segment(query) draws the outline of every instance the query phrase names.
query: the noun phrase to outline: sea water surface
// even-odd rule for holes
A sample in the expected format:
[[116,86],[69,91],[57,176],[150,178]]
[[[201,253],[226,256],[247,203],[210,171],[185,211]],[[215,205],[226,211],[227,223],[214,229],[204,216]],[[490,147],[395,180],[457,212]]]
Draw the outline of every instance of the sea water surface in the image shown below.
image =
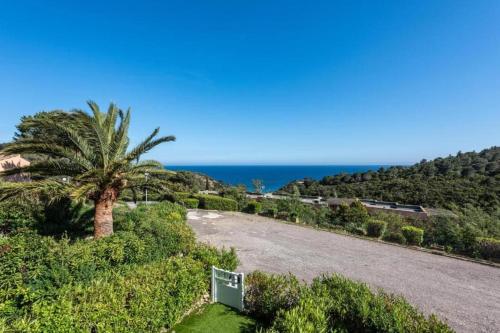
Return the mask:
[[376,171],[381,167],[386,167],[386,165],[330,165],[302,166],[292,165],[288,166],[252,165],[245,166],[241,165],[237,166],[232,166],[228,165],[222,166],[182,165],[184,166],[166,166],[167,169],[177,171],[183,170],[196,172],[204,174],[230,185],[244,184],[249,190],[253,190],[252,179],[259,179],[263,181],[264,191],[269,192],[275,191],[281,187],[292,181],[307,178],[319,180],[328,175],[334,175],[344,173],[349,173],[364,172],[370,170]]

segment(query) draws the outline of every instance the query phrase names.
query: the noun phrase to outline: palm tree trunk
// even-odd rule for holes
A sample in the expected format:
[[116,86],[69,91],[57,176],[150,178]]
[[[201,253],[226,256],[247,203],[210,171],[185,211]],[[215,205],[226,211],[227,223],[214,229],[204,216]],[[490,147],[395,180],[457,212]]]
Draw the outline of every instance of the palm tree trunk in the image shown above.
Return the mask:
[[114,204],[117,199],[117,191],[113,189],[107,189],[101,193],[101,195],[95,201],[94,226],[94,239],[97,239],[109,236],[113,234],[113,217],[112,212]]

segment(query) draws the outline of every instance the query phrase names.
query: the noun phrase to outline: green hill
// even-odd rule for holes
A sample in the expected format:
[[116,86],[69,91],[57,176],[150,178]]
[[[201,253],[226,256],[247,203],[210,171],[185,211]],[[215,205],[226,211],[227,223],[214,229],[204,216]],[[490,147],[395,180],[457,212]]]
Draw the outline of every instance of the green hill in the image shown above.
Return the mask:
[[412,204],[418,204],[428,207],[435,207],[453,209],[471,205],[490,212],[496,211],[500,206],[500,147],[492,147],[478,152],[468,152],[429,161],[424,160],[409,167],[396,166],[363,173],[343,174],[325,177],[319,181],[307,179],[286,185],[282,190],[292,193],[296,185],[302,195],[319,195],[329,197],[351,197],[368,198]]

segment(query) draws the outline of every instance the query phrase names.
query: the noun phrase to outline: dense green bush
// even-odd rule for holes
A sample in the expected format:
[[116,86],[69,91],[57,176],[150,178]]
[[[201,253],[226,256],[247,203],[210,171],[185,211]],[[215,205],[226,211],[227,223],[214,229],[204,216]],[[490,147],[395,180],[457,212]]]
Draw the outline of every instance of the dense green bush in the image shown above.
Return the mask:
[[42,208],[37,205],[29,205],[18,202],[5,201],[0,203],[0,233],[7,234],[14,231],[19,228],[34,227],[39,217],[42,213]]
[[334,212],[332,218],[332,223],[338,225],[346,226],[347,224],[351,224],[361,226],[367,223],[370,218],[368,212],[364,206],[358,201],[355,201],[349,205],[345,204],[341,204]]
[[369,220],[366,226],[366,231],[368,236],[373,237],[379,238],[383,235],[385,231],[387,226],[386,222],[377,220]]
[[353,234],[361,236],[365,236],[366,234],[365,226],[357,224],[353,223],[349,223],[343,228],[347,231]]
[[499,239],[487,238],[481,238],[481,237],[477,239],[477,248],[479,253],[483,258],[492,260],[496,261],[500,261],[500,241]]
[[353,281],[337,275],[319,277],[314,280],[311,288],[319,303],[325,301],[330,330],[344,332],[448,332],[452,331],[447,325],[441,322],[434,316],[427,318],[408,303],[403,298],[390,295],[384,293],[374,294],[367,285]]
[[245,298],[245,310],[251,315],[265,324],[270,324],[274,319],[279,310],[286,310],[296,305],[299,301],[304,287],[294,275],[270,275],[259,271],[255,271],[247,276],[245,280],[246,287]]
[[199,194],[194,196],[199,200],[199,207],[203,209],[211,210],[232,211],[238,211],[238,204],[235,200],[214,195],[201,195]]
[[199,200],[195,198],[184,198],[186,199],[181,199],[179,202],[185,206],[185,207],[190,209],[194,209],[198,208],[199,204]]
[[390,232],[388,233],[386,232],[383,237],[383,240],[389,242],[400,244],[405,244],[406,241],[405,238],[401,232]]
[[133,266],[123,272],[111,271],[88,283],[80,283],[64,285],[50,302],[44,300],[33,303],[32,312],[28,317],[17,320],[12,323],[14,330],[26,332],[158,332],[172,327],[182,316],[201,296],[207,290],[208,282],[204,277],[204,270],[200,263],[188,258],[169,259],[165,262],[158,262],[142,266]]
[[[204,245],[196,245],[193,232],[185,223],[185,209],[178,205],[167,202],[154,205],[142,205],[132,211],[123,206],[115,209],[116,232],[112,236],[96,240],[72,239],[66,238],[58,239],[37,234],[33,231],[21,230],[0,238],[0,330],[23,332],[91,332],[124,331],[137,332],[160,331],[162,327],[169,328],[191,305],[202,293],[207,291],[211,265],[233,270],[237,265],[238,261],[234,250],[220,250]],[[168,259],[176,254],[183,254],[183,259]]]
[[[440,321],[433,315],[427,318],[402,298],[380,292],[374,294],[366,284],[352,281],[338,275],[324,276],[314,279],[310,287],[298,283],[293,277],[285,275],[269,275],[262,273],[257,273],[251,282],[252,290],[251,296],[246,296],[246,304],[257,305],[257,309],[266,309],[265,314],[256,312],[267,320],[262,323],[271,323],[268,333],[287,332],[299,333],[340,332],[377,332],[448,333],[452,331],[446,324]],[[289,298],[272,289],[285,290],[292,290]],[[252,307],[250,313],[256,315]]]
[[239,261],[237,257],[235,249],[231,248],[228,250],[224,248],[220,249],[204,244],[198,244],[194,250],[189,254],[192,258],[203,263],[208,278],[210,274],[212,266],[226,270],[233,271],[238,267]]
[[114,210],[115,222],[115,230],[131,231],[137,234],[146,244],[147,248],[146,252],[150,260],[154,260],[166,257],[180,253],[186,253],[192,250],[195,245],[195,235],[191,228],[185,223],[186,213],[186,209],[179,205],[168,202],[160,202],[162,203],[147,205],[139,205],[136,209],[130,210],[126,209]]
[[421,245],[423,240],[424,231],[423,229],[411,226],[404,226],[401,231],[405,239],[407,244],[420,246]]
[[261,212],[262,208],[262,204],[259,202],[255,200],[252,200],[248,202],[246,208],[245,206],[244,212],[251,214],[257,214]]
[[278,210],[277,204],[275,200],[267,199],[263,199],[261,202],[262,206],[261,213],[261,215],[274,218],[277,216]]
[[323,333],[328,332],[328,314],[325,301],[316,297],[310,292],[304,295],[299,301],[297,305],[288,310],[283,309],[278,312],[271,328],[266,332],[271,333],[282,333],[286,332],[295,333]]

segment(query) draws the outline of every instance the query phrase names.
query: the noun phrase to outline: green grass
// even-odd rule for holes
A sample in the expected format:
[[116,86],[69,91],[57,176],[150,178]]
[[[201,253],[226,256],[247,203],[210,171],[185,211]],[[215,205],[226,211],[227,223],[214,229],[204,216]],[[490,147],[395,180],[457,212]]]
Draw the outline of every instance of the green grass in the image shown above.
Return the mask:
[[243,315],[236,310],[221,304],[216,303],[205,306],[201,309],[185,318],[182,322],[175,326],[171,332],[180,333],[195,333],[218,332],[222,333],[255,332],[255,320]]

